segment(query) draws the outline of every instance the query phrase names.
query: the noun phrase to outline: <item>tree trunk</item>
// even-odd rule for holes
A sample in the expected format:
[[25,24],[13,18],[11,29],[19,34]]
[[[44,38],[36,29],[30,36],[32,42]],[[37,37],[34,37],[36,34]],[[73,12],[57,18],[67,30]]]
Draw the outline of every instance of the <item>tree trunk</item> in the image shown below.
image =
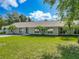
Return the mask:
[[78,45],[79,43],[79,35],[78,37]]

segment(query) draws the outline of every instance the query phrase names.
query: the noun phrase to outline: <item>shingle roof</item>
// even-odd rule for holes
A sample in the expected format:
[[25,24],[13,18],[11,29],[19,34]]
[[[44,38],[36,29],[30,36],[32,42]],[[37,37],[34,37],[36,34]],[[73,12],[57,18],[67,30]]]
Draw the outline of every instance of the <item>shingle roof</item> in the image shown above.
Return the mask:
[[48,21],[45,21],[41,22],[18,22],[11,25],[14,25],[18,28],[31,27],[43,26],[46,27],[63,27],[64,26],[64,22],[58,21],[50,21],[52,22]]

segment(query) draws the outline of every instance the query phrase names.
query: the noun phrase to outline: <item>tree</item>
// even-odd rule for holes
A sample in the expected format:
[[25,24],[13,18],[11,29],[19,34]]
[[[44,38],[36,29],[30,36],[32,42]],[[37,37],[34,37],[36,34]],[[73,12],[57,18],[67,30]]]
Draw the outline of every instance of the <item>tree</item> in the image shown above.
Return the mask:
[[26,17],[25,15],[17,13],[18,12],[13,12],[15,13],[9,13],[7,14],[7,18],[6,22],[7,20],[7,25],[9,25],[16,22],[27,22],[25,21],[30,22],[31,20],[31,18],[30,17]]
[[59,12],[59,14],[65,17],[68,16],[70,20],[73,19],[74,20],[75,19],[79,19],[79,0],[74,1],[76,0],[44,0],[44,2],[49,3],[51,7],[52,5],[53,7],[53,3],[54,5],[56,1],[58,1],[57,9]]
[[31,22],[33,20],[29,17],[27,17],[28,22]]
[[2,29],[5,34],[6,32],[6,27],[2,27],[4,28]]
[[[71,32],[72,25],[70,24],[72,24],[74,20],[79,20],[79,0],[58,0],[59,2],[57,6],[57,9],[61,18],[61,20],[64,20],[64,18],[67,18],[67,23],[65,24],[68,24],[68,28],[69,28]],[[50,4],[50,6],[54,6],[52,5],[55,4],[56,0],[45,0],[43,1]],[[78,36],[78,40],[79,42],[79,38]]]
[[4,22],[1,16],[0,19],[0,30],[4,24]]
[[21,22],[26,22],[27,18],[25,15],[21,14],[19,17]]
[[[72,25],[70,25],[72,24],[74,20],[78,20],[79,18],[79,0],[74,1],[76,0],[58,0],[59,2],[57,6],[58,13],[60,16],[62,21],[63,20],[66,18],[67,18],[67,23],[70,29],[71,29]],[[43,1],[50,4],[50,6],[53,6],[53,3],[54,5],[57,0],[45,0]],[[69,24],[69,23],[70,23],[70,24]]]
[[41,34],[44,35],[47,30],[47,28],[43,26],[37,26],[36,29],[38,29]]
[[21,22],[21,20],[19,16],[21,15],[16,12],[12,12],[14,13],[7,13],[7,18],[6,22],[7,20],[7,25],[9,25],[16,22]]
[[74,27],[74,23],[67,21],[66,22],[64,26],[63,30],[67,32],[65,33],[70,35],[74,34],[73,30],[76,29]]
[[5,18],[8,18],[4,21],[6,21],[6,25],[9,25],[15,22],[14,21],[12,14],[8,13],[7,12],[7,17]]
[[20,15],[19,13],[15,12],[13,12],[12,15],[14,22],[21,22]]
[[12,25],[11,24],[8,28],[14,35],[14,31],[16,28],[16,26]]

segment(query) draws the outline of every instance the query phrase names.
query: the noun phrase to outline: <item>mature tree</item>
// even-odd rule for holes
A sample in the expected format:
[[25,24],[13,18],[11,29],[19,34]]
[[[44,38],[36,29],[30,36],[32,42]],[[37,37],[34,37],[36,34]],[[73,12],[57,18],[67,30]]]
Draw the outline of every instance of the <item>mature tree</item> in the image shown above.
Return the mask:
[[11,24],[8,28],[8,30],[10,30],[13,34],[14,32],[14,31],[16,28],[16,26],[12,25]]
[[74,34],[74,28],[75,30],[74,23],[68,20],[69,21],[64,21],[65,23],[63,30],[67,32],[65,33],[71,35]]
[[19,17],[20,15],[16,12],[12,13],[7,13],[7,18],[6,22],[7,20],[7,25],[9,25],[15,22],[21,22],[21,19]]
[[25,15],[21,14],[19,17],[21,22],[26,22],[27,18]]
[[0,15],[0,30],[4,24],[4,21],[2,17]]
[[74,1],[76,0],[45,0],[43,1],[50,4],[50,6],[54,6],[52,5],[55,4],[56,1],[60,1],[59,2],[57,6],[57,9],[59,13],[60,17],[61,15],[61,20],[65,20],[63,19],[67,18],[67,22],[68,26],[70,29],[71,31],[72,24],[74,20],[78,20],[79,18],[79,0]]
[[52,7],[53,3],[54,5],[56,1],[60,1],[59,2],[57,6],[57,10],[59,11],[59,14],[65,17],[67,16],[70,20],[73,19],[71,20],[78,19],[79,19],[79,0],[74,1],[76,0],[45,0],[43,1],[49,3]]
[[30,22],[33,20],[29,17],[27,17],[27,21]]
[[14,21],[12,14],[8,13],[7,12],[7,17],[5,18],[8,18],[4,21],[6,21],[6,25],[9,25],[13,23]]
[[8,25],[9,25],[16,22],[26,22],[26,21],[30,22],[32,20],[30,18],[25,16],[25,15],[17,13],[18,12],[13,12],[15,13],[8,13],[7,16],[7,20],[6,20]]
[[47,30],[47,28],[43,26],[37,26],[36,29],[38,29],[41,34],[44,35]]
[[12,15],[14,20],[14,22],[26,22],[26,21],[30,22],[31,21],[30,17],[26,17],[25,15],[17,13],[18,12],[14,12]]
[[15,12],[13,13],[12,14],[12,15],[14,22],[21,22],[20,16],[21,15],[16,12]]

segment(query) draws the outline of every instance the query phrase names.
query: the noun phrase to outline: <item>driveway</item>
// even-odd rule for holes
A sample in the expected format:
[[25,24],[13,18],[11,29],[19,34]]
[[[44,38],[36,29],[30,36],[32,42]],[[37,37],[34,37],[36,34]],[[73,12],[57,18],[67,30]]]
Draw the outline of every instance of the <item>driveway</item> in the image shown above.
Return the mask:
[[0,37],[6,37],[13,36],[15,35],[0,35]]

